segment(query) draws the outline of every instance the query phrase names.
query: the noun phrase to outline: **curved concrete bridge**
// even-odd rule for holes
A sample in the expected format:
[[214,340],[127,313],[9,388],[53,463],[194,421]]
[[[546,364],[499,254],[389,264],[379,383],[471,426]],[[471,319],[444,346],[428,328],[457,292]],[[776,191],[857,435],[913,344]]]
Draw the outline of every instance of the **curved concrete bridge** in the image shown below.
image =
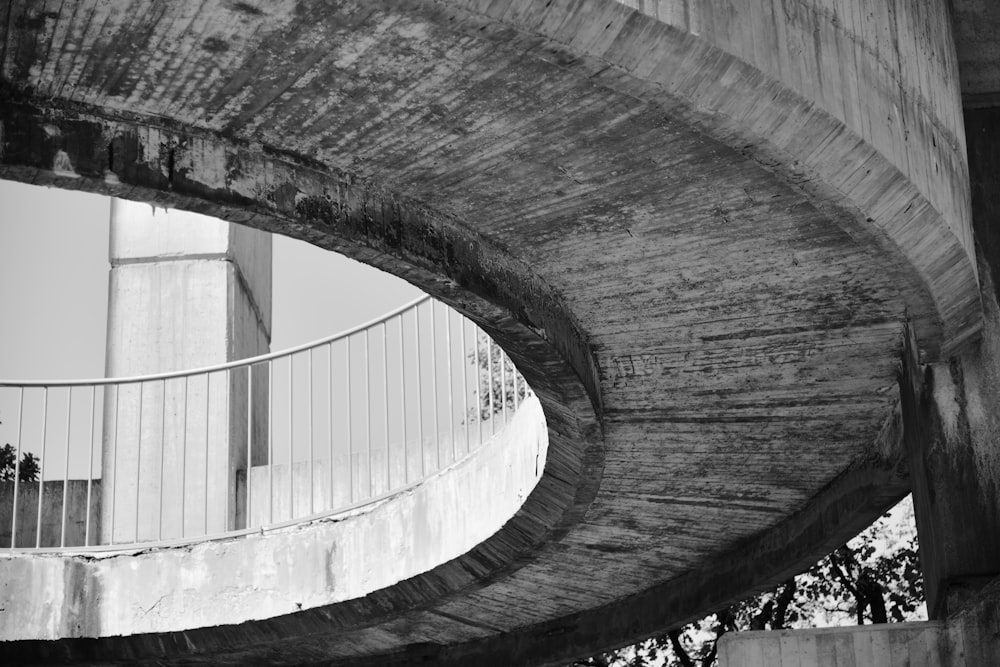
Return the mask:
[[958,61],[946,2],[713,0],[619,3],[608,0],[286,1],[114,2],[71,0],[55,3],[11,1],[0,14],[0,177],[186,208],[309,241],[400,275],[472,318],[504,345],[540,398],[549,430],[548,462],[535,490],[503,529],[464,555],[367,596],[265,620],[163,633],[9,643],[2,648],[17,659],[244,664],[248,662],[526,664],[565,660],[672,627],[788,577],[858,531],[909,489],[900,449],[899,366],[905,354],[932,363],[975,344],[982,322]]

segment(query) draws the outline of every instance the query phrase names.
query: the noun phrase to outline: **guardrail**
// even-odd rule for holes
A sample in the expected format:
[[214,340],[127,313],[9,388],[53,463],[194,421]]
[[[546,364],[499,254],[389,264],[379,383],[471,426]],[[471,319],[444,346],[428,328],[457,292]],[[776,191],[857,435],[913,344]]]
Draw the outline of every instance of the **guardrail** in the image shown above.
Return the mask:
[[13,441],[0,451],[0,544],[12,550],[115,549],[195,541],[252,532],[358,507],[428,478],[474,452],[504,426],[530,390],[503,351],[474,324],[428,297],[422,297],[370,322],[316,342],[275,353],[199,369],[134,377],[88,380],[0,381],[0,410]]

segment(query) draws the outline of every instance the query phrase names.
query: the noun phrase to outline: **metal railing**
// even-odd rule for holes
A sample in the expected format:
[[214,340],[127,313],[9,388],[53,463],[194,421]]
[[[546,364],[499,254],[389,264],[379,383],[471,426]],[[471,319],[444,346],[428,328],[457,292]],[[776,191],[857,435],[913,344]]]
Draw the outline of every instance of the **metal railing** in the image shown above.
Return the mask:
[[428,297],[421,297],[379,318],[331,337],[280,352],[194,370],[112,379],[54,381],[0,381],[0,414],[13,443],[0,450],[0,546],[21,549],[109,549],[207,539],[254,531],[354,508],[422,481],[476,451],[506,424],[530,389],[504,353],[476,325]]

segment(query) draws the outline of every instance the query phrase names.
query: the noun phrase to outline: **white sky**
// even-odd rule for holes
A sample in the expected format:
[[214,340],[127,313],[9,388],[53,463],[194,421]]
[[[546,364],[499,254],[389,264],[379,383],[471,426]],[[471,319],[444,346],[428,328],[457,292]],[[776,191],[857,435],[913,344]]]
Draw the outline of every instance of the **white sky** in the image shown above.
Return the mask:
[[[0,379],[76,379],[103,376],[107,303],[109,199],[102,196],[0,181]],[[276,351],[323,337],[380,315],[421,294],[415,288],[401,280],[370,267],[298,241],[276,236],[274,240],[272,350]]]

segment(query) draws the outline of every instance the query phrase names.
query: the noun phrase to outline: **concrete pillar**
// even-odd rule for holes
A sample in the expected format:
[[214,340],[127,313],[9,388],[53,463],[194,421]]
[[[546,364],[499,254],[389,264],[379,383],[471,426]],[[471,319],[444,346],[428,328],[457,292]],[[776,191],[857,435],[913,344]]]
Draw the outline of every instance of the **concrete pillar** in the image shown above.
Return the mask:
[[908,452],[929,617],[941,620],[960,611],[985,584],[1000,574],[1000,376],[1000,293],[996,284],[1000,268],[1000,109],[973,109],[966,112],[973,219],[984,316],[982,338],[947,361],[920,367],[911,348],[905,354],[901,391],[904,422],[904,438]]
[[[271,311],[271,235],[188,212],[158,210],[147,204],[115,200],[112,205],[106,374],[113,378],[209,366],[269,351]],[[194,536],[242,527],[248,444],[247,421],[249,397],[247,371],[242,371],[109,388],[105,396],[103,458],[102,541],[115,543]],[[266,367],[253,369],[251,459],[261,465],[266,457]]]

